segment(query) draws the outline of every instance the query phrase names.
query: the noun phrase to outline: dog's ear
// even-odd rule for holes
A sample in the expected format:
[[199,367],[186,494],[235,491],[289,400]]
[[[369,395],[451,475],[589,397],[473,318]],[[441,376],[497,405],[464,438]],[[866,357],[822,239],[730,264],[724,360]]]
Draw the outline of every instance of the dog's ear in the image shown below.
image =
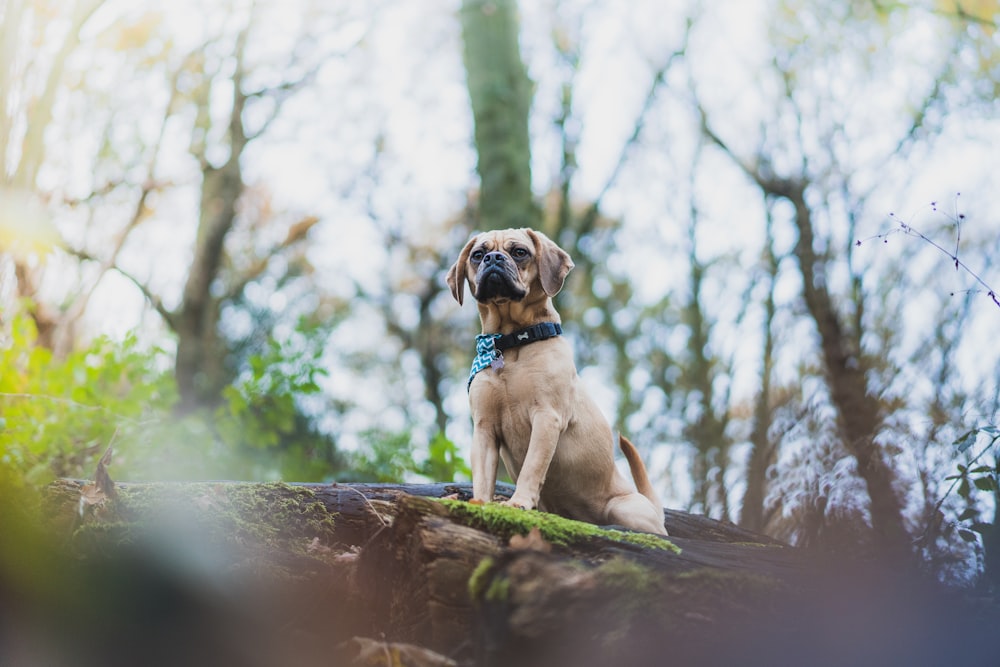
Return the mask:
[[448,272],[446,278],[446,282],[450,288],[453,296],[461,306],[464,300],[465,283],[467,279],[466,272],[466,265],[470,254],[478,235],[474,235],[468,242],[461,252],[458,259]]
[[556,295],[562,288],[567,275],[574,266],[573,262],[568,253],[563,250],[543,233],[529,229],[524,230],[532,240],[535,246],[541,285],[545,293],[550,297]]

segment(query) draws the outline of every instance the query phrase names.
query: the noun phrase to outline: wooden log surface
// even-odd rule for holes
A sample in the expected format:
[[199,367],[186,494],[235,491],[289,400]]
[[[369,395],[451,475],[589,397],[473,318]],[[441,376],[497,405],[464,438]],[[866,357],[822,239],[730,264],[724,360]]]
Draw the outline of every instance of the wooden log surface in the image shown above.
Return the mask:
[[[100,598],[112,610],[134,608],[137,596],[164,589],[184,591],[175,618],[140,624],[131,615],[100,627],[118,628],[130,647],[139,639],[151,646],[199,618],[188,653],[165,653],[174,664],[197,664],[197,644],[219,664],[418,664],[422,665],[787,664],[931,664],[958,654],[966,664],[982,664],[983,645],[961,633],[985,638],[997,614],[979,615],[903,575],[886,576],[883,569],[831,568],[810,554],[728,524],[679,512],[665,512],[670,544],[629,533],[548,525],[546,515],[462,503],[471,495],[468,484],[258,484],[211,482],[148,485],[116,484],[115,499],[86,496],[84,483],[64,480],[50,487],[45,508],[54,531],[69,539],[73,565],[121,572],[120,551],[128,552],[132,585],[86,591],[86,599]],[[938,627],[935,609],[957,620]],[[72,660],[87,665],[86,653],[75,649]],[[513,489],[498,487],[501,497]]]

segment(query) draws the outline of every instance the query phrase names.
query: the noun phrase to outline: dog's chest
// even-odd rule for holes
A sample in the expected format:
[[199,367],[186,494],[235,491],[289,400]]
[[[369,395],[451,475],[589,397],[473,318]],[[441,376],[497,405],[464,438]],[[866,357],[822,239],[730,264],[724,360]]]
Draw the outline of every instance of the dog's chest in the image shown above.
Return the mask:
[[497,430],[500,437],[515,456],[526,451],[532,424],[540,412],[563,414],[572,408],[571,394],[577,378],[569,347],[563,340],[553,339],[506,351],[503,366],[499,368],[486,368],[475,377],[470,388],[470,404],[474,422],[478,425]]

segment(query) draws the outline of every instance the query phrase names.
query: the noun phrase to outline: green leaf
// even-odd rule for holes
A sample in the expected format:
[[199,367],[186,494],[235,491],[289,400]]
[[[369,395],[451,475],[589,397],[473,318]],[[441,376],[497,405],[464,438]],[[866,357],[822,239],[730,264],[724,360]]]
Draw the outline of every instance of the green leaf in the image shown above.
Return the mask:
[[974,542],[978,539],[976,535],[973,531],[963,528],[958,530],[958,533],[961,538],[962,539],[967,542]]
[[957,521],[968,521],[977,518],[979,514],[978,510],[971,508],[966,508],[958,517]]
[[998,490],[998,484],[996,479],[992,476],[981,476],[983,477],[976,478],[973,483],[978,490],[989,492],[994,492]]
[[979,429],[975,428],[963,434],[952,443],[957,448],[960,453],[964,452],[974,445],[978,435]]
[[425,462],[420,472],[437,481],[453,481],[457,475],[471,477],[471,471],[461,455],[460,451],[456,444],[450,440],[442,433],[438,432],[428,445],[428,458]]

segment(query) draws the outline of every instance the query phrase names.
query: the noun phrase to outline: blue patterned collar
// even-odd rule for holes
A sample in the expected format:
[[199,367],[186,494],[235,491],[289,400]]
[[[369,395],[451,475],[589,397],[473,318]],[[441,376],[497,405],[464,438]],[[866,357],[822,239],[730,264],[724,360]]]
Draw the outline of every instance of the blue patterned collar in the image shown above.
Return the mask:
[[543,322],[509,334],[481,334],[476,336],[476,356],[473,361],[467,385],[467,391],[471,390],[471,382],[477,374],[488,367],[492,367],[496,372],[503,368],[504,364],[503,350],[554,337],[562,333],[561,325],[557,323]]

